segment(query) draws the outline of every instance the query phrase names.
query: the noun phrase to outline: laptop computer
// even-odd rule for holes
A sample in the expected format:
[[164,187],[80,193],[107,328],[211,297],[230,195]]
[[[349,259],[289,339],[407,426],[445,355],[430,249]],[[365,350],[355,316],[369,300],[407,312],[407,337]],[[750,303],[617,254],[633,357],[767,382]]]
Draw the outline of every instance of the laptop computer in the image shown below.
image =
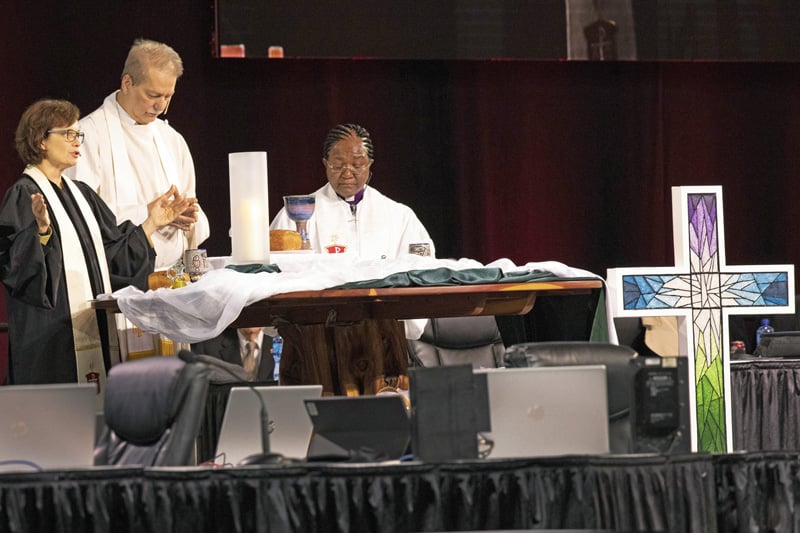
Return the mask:
[[305,405],[313,425],[314,431],[308,454],[308,460],[343,460],[368,461],[397,460],[406,453],[410,440],[410,421],[404,398],[399,395],[381,395],[377,396],[342,397],[327,397],[314,400],[306,400]]
[[473,372],[486,374],[489,402],[491,431],[483,434],[494,443],[488,458],[506,458],[551,456],[575,454],[604,454],[609,452],[606,368],[602,365],[583,366],[477,369]]
[[262,451],[262,441],[260,423],[261,404],[255,395],[254,388],[264,401],[270,423],[270,453],[277,453],[289,458],[305,459],[312,432],[312,425],[304,406],[303,400],[320,397],[322,393],[322,385],[301,385],[297,386],[275,386],[231,387],[221,427],[215,455],[216,461],[228,464],[238,464],[243,458]]
[[93,467],[93,454],[95,441],[96,405],[97,388],[95,384],[68,384],[16,385],[0,387],[0,472],[19,471],[35,471],[41,469],[67,469]]

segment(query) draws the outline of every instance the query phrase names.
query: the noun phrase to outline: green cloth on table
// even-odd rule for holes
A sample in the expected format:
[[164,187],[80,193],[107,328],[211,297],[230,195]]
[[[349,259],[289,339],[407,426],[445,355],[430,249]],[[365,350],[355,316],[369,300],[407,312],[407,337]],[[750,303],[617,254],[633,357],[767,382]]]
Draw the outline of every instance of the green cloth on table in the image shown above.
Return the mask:
[[609,343],[609,338],[606,303],[606,295],[605,290],[601,290],[598,299],[589,339],[592,342],[596,342]]
[[243,264],[239,265],[231,264],[224,267],[241,273],[258,273],[262,272],[273,273],[280,273],[281,271],[277,265],[273,264],[260,264],[257,263],[253,264]]
[[444,286],[497,283],[522,283],[531,281],[560,280],[550,272],[541,271],[504,273],[500,268],[479,268],[459,270],[444,268],[418,270],[396,273],[381,279],[373,279],[347,283],[331,288],[336,289],[407,287],[416,286]]
[[[589,279],[596,278],[562,278],[545,271],[525,271],[504,273],[500,268],[480,268],[457,270],[442,267],[434,269],[418,270],[396,273],[381,279],[373,279],[347,283],[331,288],[335,289],[378,288],[386,288],[420,286],[448,286],[478,284],[507,283],[523,283],[537,281],[551,281]],[[608,342],[609,338],[606,307],[605,302],[605,291],[601,289],[592,323],[592,328],[589,340],[593,342]]]

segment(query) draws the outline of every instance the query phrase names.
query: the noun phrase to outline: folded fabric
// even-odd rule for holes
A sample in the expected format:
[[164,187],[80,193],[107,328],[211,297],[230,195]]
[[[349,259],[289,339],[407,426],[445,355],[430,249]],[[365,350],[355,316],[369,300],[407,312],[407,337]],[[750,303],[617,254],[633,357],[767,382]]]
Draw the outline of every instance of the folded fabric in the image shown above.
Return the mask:
[[275,264],[259,264],[244,264],[240,265],[234,264],[226,265],[225,268],[242,273],[258,273],[262,272],[273,273],[280,273],[281,269]]
[[461,270],[454,270],[450,268],[443,267],[439,268],[395,273],[381,279],[372,279],[346,283],[333,288],[340,289],[410,287],[415,286],[444,286],[497,283],[522,283],[533,281],[556,280],[561,278],[549,272],[537,270],[533,271],[504,272],[499,268],[473,268]]

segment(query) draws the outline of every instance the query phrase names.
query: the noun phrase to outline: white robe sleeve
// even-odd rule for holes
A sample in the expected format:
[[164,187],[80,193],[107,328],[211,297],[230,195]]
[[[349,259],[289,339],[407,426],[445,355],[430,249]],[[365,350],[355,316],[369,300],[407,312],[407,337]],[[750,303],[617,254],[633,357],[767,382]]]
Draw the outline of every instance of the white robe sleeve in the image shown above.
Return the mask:
[[102,134],[102,140],[93,114],[79,120],[79,127],[85,135],[85,140],[81,148],[81,156],[75,166],[66,170],[64,174],[73,179],[81,181],[87,184],[104,199],[109,195],[105,194],[108,185],[103,183],[102,177],[110,171],[103,167],[101,153],[103,149],[104,140],[107,140],[107,135]]
[[435,245],[427,230],[410,208],[406,207],[406,211],[403,217],[405,224],[398,244],[399,246],[396,253],[398,257],[408,253],[408,244],[429,243],[432,257],[436,257]]
[[[196,188],[196,175],[192,157],[187,144],[182,136],[179,136],[180,143],[179,154],[180,179],[182,180],[181,189],[181,194],[197,197]],[[189,248],[196,248],[210,237],[210,226],[209,221],[205,213],[201,207],[198,213],[198,219],[194,226],[193,230],[187,234],[188,243],[187,244]],[[199,205],[202,206],[202,199],[198,199]]]

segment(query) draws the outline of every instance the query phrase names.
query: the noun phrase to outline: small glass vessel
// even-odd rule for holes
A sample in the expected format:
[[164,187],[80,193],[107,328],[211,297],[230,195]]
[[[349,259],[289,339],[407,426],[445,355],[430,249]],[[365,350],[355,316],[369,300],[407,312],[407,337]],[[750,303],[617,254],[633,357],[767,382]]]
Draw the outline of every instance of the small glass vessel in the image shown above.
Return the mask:
[[185,272],[185,266],[182,259],[179,259],[177,263],[167,270],[167,276],[172,282],[171,288],[174,289],[184,287],[188,284],[187,283]]
[[301,237],[302,242],[301,249],[306,250],[311,250],[312,248],[308,235],[307,224],[308,219],[313,215],[315,208],[315,195],[289,195],[283,197],[286,211],[289,218],[295,222],[297,230]]

